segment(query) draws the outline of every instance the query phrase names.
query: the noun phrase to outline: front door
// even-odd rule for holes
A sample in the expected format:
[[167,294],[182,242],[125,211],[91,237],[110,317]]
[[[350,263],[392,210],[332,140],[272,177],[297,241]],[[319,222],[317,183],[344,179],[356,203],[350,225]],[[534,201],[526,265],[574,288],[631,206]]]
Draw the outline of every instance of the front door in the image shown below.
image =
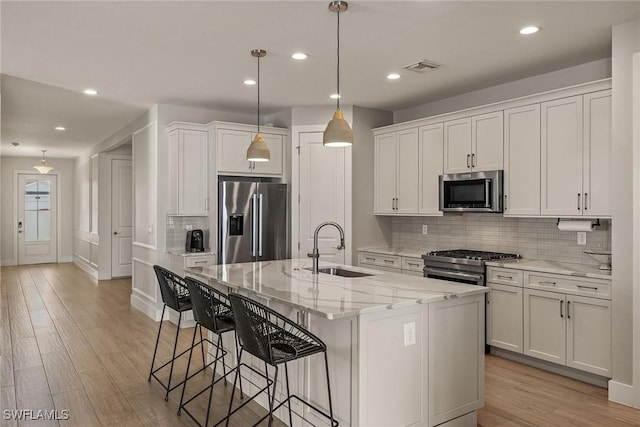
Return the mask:
[[57,179],[56,175],[26,174],[18,174],[18,218],[17,229],[18,251],[18,265],[46,263],[57,263]]
[[132,270],[132,221],[133,217],[132,198],[132,160],[112,160],[112,190],[111,194],[112,204],[112,266],[111,277],[118,277],[131,276]]

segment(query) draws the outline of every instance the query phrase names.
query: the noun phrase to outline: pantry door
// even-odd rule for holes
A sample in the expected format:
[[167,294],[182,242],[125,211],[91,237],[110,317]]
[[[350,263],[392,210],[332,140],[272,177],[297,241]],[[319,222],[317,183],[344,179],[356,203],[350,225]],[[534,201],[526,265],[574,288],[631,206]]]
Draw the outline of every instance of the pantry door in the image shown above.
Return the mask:
[[18,186],[17,190],[18,200],[17,229],[18,251],[17,265],[47,263],[57,263],[57,175],[29,174],[18,174]]

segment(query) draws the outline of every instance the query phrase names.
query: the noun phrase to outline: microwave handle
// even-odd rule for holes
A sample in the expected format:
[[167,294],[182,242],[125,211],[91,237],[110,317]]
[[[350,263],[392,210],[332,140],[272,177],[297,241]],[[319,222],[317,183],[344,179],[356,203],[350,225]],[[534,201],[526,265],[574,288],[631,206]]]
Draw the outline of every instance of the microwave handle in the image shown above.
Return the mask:
[[490,193],[491,179],[485,179],[485,207],[487,208],[491,208],[491,201],[490,199],[491,195]]

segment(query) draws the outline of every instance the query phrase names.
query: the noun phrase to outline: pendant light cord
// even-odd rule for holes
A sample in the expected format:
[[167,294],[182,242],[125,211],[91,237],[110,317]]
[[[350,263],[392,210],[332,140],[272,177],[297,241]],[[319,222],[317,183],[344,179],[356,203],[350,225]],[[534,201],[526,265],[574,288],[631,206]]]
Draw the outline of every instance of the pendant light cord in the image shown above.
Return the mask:
[[337,96],[336,100],[337,104],[337,109],[340,110],[340,9],[341,5],[339,1],[336,13],[337,13]]
[[260,131],[260,56],[257,57],[258,63],[257,67],[258,75],[257,89],[258,95],[257,94],[258,107],[258,112],[257,117],[258,115],[257,132],[259,135]]

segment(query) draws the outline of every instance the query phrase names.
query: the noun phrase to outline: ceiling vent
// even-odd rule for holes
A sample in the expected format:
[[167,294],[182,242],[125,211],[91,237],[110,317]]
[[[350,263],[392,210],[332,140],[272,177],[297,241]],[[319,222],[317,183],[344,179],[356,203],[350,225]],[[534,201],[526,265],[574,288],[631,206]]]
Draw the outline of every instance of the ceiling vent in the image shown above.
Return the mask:
[[403,67],[403,69],[419,73],[425,73],[437,69],[442,68],[444,65],[425,59],[415,63]]

